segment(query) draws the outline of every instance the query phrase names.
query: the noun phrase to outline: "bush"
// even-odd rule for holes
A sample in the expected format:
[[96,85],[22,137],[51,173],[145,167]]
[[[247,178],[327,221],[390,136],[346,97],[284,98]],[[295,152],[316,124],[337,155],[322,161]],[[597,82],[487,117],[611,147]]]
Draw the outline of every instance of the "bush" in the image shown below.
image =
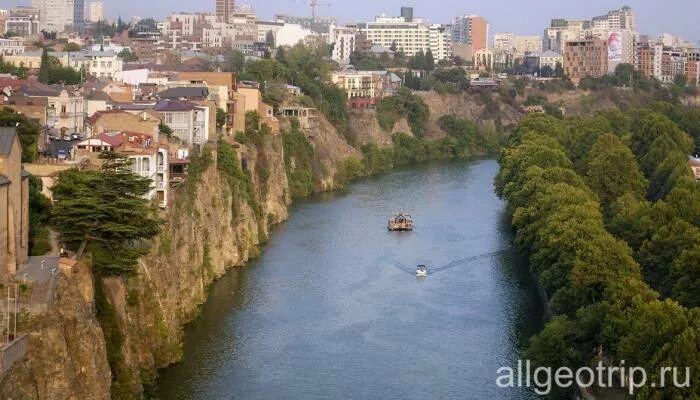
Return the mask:
[[376,113],[379,124],[385,131],[390,132],[398,120],[402,117],[406,118],[413,134],[417,137],[422,137],[425,131],[429,116],[429,109],[421,97],[414,95],[409,89],[403,88],[398,91],[396,96],[384,98],[377,104]]

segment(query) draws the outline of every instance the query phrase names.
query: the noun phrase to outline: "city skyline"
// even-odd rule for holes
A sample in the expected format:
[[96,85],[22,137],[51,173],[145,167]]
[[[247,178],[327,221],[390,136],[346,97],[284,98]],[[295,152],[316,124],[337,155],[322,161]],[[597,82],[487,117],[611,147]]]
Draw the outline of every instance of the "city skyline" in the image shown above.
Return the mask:
[[[331,6],[318,6],[318,15],[329,15],[335,17],[341,22],[360,22],[372,20],[377,14],[398,15],[402,5],[415,7],[415,16],[424,18],[436,23],[448,23],[455,17],[462,14],[475,14],[484,16],[489,22],[491,35],[497,32],[512,32],[520,34],[534,34],[541,35],[544,27],[549,25],[550,18],[588,19],[613,9],[628,5],[635,10],[640,32],[655,35],[663,33],[671,33],[697,43],[700,39],[700,33],[691,16],[700,14],[700,2],[683,0],[675,3],[673,8],[668,8],[662,3],[649,0],[626,1],[618,3],[608,0],[593,0],[578,3],[547,0],[537,3],[537,7],[510,0],[494,0],[474,4],[467,6],[456,0],[439,0],[441,7],[433,7],[434,3],[402,0],[389,0],[381,2],[373,2],[366,0],[357,0],[353,4],[329,1]],[[123,0],[118,2],[107,0],[105,4],[105,14],[108,19],[120,16],[125,20],[133,16],[163,18],[172,11],[206,11],[215,12],[215,0],[204,2],[194,2],[190,0],[154,0],[146,3],[134,0]],[[310,7],[300,0],[250,0],[236,3],[251,5],[262,19],[271,19],[275,13],[289,13],[300,16],[310,15]],[[29,5],[30,0],[0,0],[0,7],[7,8],[19,5]]]

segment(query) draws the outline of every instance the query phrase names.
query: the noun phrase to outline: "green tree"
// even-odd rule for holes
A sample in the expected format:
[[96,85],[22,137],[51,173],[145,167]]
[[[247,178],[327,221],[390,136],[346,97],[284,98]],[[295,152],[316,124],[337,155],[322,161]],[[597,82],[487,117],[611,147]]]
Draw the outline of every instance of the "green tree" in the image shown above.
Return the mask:
[[220,108],[217,108],[216,115],[216,122],[217,128],[221,128],[225,125],[226,121],[226,111]]
[[605,211],[622,195],[630,193],[641,198],[645,195],[648,182],[642,173],[636,160],[630,149],[615,135],[609,133],[601,135],[591,149],[588,155],[589,160],[586,175],[586,183],[598,196]]
[[35,161],[38,153],[37,143],[39,132],[39,126],[33,121],[28,118],[25,115],[15,112],[12,108],[5,107],[0,110],[0,126],[7,127],[16,127],[18,136],[22,147],[22,162],[31,162]]
[[122,49],[117,55],[120,58],[125,62],[133,62],[138,61],[138,57],[134,54],[127,48]]
[[49,84],[50,76],[50,68],[51,68],[49,55],[48,51],[45,47],[42,51],[41,62],[40,68],[38,74],[38,81],[45,84]]
[[55,202],[52,212],[52,225],[60,235],[60,239],[70,247],[76,249],[79,258],[86,249],[92,254],[94,266],[99,273],[122,275],[131,273],[135,270],[137,259],[148,252],[150,246],[147,240],[159,233],[159,221],[154,216],[150,201],[143,198],[151,189],[151,179],[141,177],[133,173],[128,159],[121,154],[106,152],[101,155],[103,164],[99,171],[77,170],[73,169],[60,173],[58,180],[52,189]]
[[38,256],[44,255],[51,250],[51,246],[47,224],[48,225],[51,214],[51,208],[52,204],[50,200],[42,194],[41,189],[42,184],[40,179],[33,176],[29,178],[29,255]]
[[68,52],[77,52],[81,51],[81,46],[78,44],[73,42],[69,42],[71,43],[68,43],[64,46],[63,51]]

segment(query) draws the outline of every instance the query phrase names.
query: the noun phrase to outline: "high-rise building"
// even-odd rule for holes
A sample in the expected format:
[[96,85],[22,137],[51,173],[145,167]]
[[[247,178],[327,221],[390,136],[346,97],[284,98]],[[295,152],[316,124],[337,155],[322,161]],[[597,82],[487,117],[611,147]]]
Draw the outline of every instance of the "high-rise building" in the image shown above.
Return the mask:
[[475,15],[464,15],[454,19],[452,27],[452,42],[455,44],[470,46],[472,54],[479,50],[488,48],[489,25],[485,18]]
[[89,3],[88,8],[88,13],[87,17],[88,21],[92,22],[96,22],[104,20],[104,2],[100,0],[94,0]]
[[18,6],[18,7],[11,9],[6,17],[4,27],[6,32],[10,32],[16,35],[25,37],[37,34],[40,30],[40,10],[35,8]]
[[606,40],[598,39],[584,39],[586,40],[568,41],[564,47],[564,69],[566,74],[571,81],[578,85],[581,80],[586,77],[598,78],[608,74],[608,46]]
[[60,32],[64,31],[68,26],[74,29],[78,29],[82,27],[84,22],[84,17],[85,5],[84,0],[32,0],[32,7],[40,10],[40,28],[43,30]]
[[228,23],[231,16],[235,10],[235,0],[216,0],[216,13],[217,19],[221,22]]
[[413,7],[401,7],[401,17],[403,17],[406,22],[412,22],[413,20]]
[[636,19],[634,11],[628,6],[625,6],[619,9],[610,11],[605,15],[597,16],[592,19],[592,28],[601,28],[610,31],[618,31],[623,30],[636,31]]

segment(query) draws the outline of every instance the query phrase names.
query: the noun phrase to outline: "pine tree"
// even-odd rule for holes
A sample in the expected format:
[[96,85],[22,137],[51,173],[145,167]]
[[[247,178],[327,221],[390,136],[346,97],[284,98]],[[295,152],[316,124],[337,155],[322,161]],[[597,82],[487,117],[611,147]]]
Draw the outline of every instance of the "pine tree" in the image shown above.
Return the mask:
[[48,50],[44,47],[41,58],[41,63],[38,75],[38,81],[45,84],[48,84],[50,79],[50,60]]
[[151,180],[132,173],[129,160],[119,153],[105,152],[100,156],[103,160],[103,165],[99,171],[81,171],[73,169],[60,173],[57,184],[52,188],[55,204],[52,214],[52,224],[64,242],[71,248],[77,249],[78,258],[87,250],[92,254],[94,268],[100,273],[108,275],[123,275],[133,272],[138,258],[148,252],[149,246],[146,241],[159,233],[159,222],[154,216],[148,200],[143,197],[150,191]]

